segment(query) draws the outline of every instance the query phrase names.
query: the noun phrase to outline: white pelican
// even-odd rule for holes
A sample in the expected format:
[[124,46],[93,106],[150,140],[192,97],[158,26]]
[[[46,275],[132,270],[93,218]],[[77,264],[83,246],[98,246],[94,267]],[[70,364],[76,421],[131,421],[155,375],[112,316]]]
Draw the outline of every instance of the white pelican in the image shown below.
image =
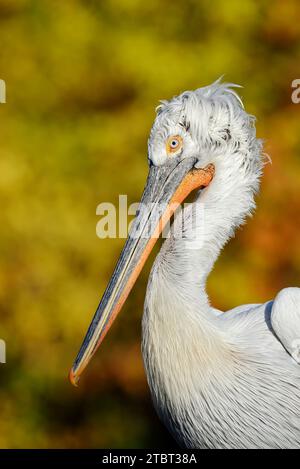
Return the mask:
[[[245,112],[241,101],[234,89],[238,85],[217,83],[184,93],[160,104],[150,136],[148,148],[149,173],[142,199],[151,209],[139,211],[111,279],[101,301],[70,373],[71,383],[76,384],[80,375],[100,344],[131,290],[160,231],[174,210],[168,208],[173,201],[181,203],[192,190],[199,189],[193,204],[185,208],[181,228],[181,236],[172,228],[170,237],[165,240],[152,269],[147,289],[142,326],[142,349],[145,368],[155,407],[159,415],[179,444],[186,448],[300,448],[300,288],[283,289],[273,301],[262,304],[244,305],[222,314],[211,306],[205,288],[207,277],[224,245],[255,207],[254,196],[258,189],[263,165],[262,144],[256,137],[254,118]],[[192,208],[195,214],[201,210],[201,223],[193,224]],[[165,212],[158,210],[159,204],[165,204]],[[140,237],[132,236],[139,230]]]

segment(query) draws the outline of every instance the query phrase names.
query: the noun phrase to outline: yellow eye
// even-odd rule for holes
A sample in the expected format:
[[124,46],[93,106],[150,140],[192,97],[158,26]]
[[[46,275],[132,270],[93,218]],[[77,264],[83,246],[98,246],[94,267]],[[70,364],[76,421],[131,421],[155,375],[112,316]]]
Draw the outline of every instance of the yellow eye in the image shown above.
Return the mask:
[[177,135],[173,136],[170,136],[167,140],[166,144],[166,148],[167,154],[173,154],[177,152],[181,149],[183,144],[183,140],[181,136]]

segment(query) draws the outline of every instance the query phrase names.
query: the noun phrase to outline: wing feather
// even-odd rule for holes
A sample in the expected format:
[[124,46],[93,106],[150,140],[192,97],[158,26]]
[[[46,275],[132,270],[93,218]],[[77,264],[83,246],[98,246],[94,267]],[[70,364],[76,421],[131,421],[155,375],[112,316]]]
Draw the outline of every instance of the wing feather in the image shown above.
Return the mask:
[[300,364],[300,288],[286,288],[279,293],[275,299],[274,302],[271,314],[271,325],[277,337],[285,348],[298,364]]

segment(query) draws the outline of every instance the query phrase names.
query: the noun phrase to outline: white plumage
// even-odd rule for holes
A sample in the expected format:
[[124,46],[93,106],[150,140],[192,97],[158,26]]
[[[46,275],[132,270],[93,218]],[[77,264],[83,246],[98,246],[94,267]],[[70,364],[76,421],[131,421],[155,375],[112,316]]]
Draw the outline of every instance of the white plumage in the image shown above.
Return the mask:
[[148,286],[143,319],[143,355],[149,384],[158,413],[180,444],[192,448],[279,448],[300,447],[300,367],[291,356],[299,361],[300,335],[300,290],[296,288],[283,290],[274,301],[261,305],[242,306],[226,313],[219,314],[211,307],[205,291],[206,280],[221,249],[235,230],[254,207],[253,196],[258,187],[261,170],[261,142],[255,139],[254,119],[246,114],[231,87],[217,83],[209,87],[183,94],[168,103],[164,103],[154,124],[149,143],[150,157],[163,159],[162,143],[166,134],[182,132],[178,121],[186,120],[191,146],[186,151],[198,152],[201,167],[214,162],[216,169],[214,181],[197,196],[204,206],[204,231],[199,238],[199,248],[186,249],[185,239],[189,237],[190,223],[186,223],[182,239],[172,238],[166,240],[153,266]]
[[[154,403],[158,413],[181,446],[189,448],[299,448],[300,442],[300,290],[296,288],[282,290],[274,300],[261,305],[244,305],[225,313],[216,310],[210,304],[206,292],[206,280],[222,248],[255,207],[254,196],[258,189],[263,165],[262,142],[256,138],[254,119],[245,112],[232,84],[222,84],[218,81],[210,86],[187,92],[161,104],[149,138],[148,155],[151,170],[165,178],[164,188],[171,185],[170,179],[177,169],[192,161],[193,168],[203,168],[212,163],[215,169],[214,178],[207,187],[199,191],[193,204],[185,208],[183,214],[184,225],[177,224],[177,214],[169,237],[164,243],[151,271],[147,290],[142,327],[143,336],[142,348],[146,372]],[[95,351],[111,322],[112,311],[123,304],[122,293],[129,274],[137,263],[136,252],[139,245],[129,238],[108,288],[100,304],[72,371],[71,378],[74,382]],[[179,152],[174,156],[166,151],[166,142],[170,135],[176,136],[174,144],[184,142]],[[152,180],[151,176],[143,197],[148,198]],[[157,192],[155,181],[153,193]],[[177,166],[172,161],[175,157]]]

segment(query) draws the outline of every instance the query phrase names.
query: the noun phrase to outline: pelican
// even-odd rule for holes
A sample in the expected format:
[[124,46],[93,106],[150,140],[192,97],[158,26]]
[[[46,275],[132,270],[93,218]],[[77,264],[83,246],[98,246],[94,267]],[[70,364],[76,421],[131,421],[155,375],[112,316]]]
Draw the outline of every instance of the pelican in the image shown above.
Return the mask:
[[[154,405],[159,416],[181,447],[192,448],[300,448],[300,288],[288,288],[281,291],[274,300],[261,304],[250,304],[237,307],[225,313],[212,308],[206,292],[206,281],[223,247],[255,207],[255,200],[264,164],[262,141],[256,137],[255,118],[246,112],[236,90],[237,85],[218,81],[209,86],[184,92],[168,101],[161,101],[150,135],[148,145],[149,174],[135,220],[109,283],[95,314],[70,373],[70,381],[75,384],[102,341],[125,301],[159,235],[169,219],[173,217],[172,226],[153,265],[147,287],[142,324],[142,351],[145,369]],[[196,194],[193,203],[185,206],[180,215],[184,223],[176,223],[179,211],[173,205],[181,204],[192,191]]]

